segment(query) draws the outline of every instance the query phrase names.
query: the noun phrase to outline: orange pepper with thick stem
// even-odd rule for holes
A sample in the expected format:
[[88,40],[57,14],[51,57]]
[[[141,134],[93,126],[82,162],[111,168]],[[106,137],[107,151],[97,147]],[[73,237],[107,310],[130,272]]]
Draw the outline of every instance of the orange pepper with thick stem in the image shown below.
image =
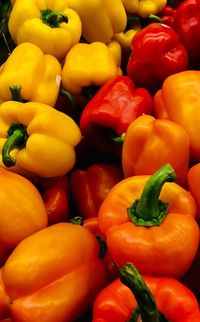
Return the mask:
[[176,178],[173,168],[169,164],[165,164],[151,176],[134,176],[123,180],[113,187],[102,204],[99,211],[99,228],[106,237],[107,246],[113,260],[120,266],[130,261],[143,273],[151,274],[161,276],[163,275],[177,278],[182,276],[188,269],[192,263],[197,251],[199,243],[199,227],[194,217],[196,214],[196,204],[194,199],[190,193],[174,182]]
[[23,240],[15,249],[9,257],[2,270],[2,279],[9,297],[11,314],[13,321],[24,322],[64,322],[72,322],[83,316],[93,302],[97,294],[106,285],[106,274],[104,265],[99,256],[99,246],[95,237],[84,227],[70,223],[59,223],[48,227]]
[[168,162],[172,165],[177,176],[177,183],[185,187],[187,182],[187,175],[189,164],[189,138],[185,130],[178,124],[169,120],[157,119],[149,115],[142,115],[132,122],[129,126],[125,136],[122,149],[122,165],[125,177],[128,177],[136,175],[143,175],[152,174],[164,164]]

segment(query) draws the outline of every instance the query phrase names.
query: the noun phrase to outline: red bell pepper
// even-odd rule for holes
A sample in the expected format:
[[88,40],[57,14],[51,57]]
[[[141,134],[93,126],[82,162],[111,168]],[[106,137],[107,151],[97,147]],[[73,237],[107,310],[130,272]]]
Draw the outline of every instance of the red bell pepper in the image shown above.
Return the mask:
[[200,317],[199,306],[196,298],[190,290],[178,281],[172,278],[147,276],[142,277],[131,263],[128,263],[120,268],[120,278],[114,281],[100,292],[95,300],[93,307],[93,318],[92,322],[114,322],[137,321],[140,316],[142,321],[143,322],[200,322]]
[[105,152],[109,152],[114,150],[113,145],[116,145],[112,139],[112,135],[121,136],[127,129],[130,123],[142,114],[151,114],[152,110],[152,97],[146,89],[142,88],[136,88],[132,80],[127,76],[116,76],[107,81],[98,91],[89,102],[84,109],[81,115],[80,122],[80,128],[82,133],[88,140],[90,144]]
[[77,208],[78,214],[84,218],[87,218],[97,216],[99,208],[108,193],[114,185],[120,181],[123,177],[121,166],[117,164],[98,163],[90,166],[87,170],[78,169],[74,170],[71,174],[69,178],[70,187],[70,191],[75,202],[75,207]]
[[157,15],[161,18],[162,23],[167,25],[171,27],[175,26],[174,25],[174,19],[175,11],[177,11],[173,8],[167,5],[167,6],[163,7],[165,8]]
[[69,186],[68,179],[67,175],[62,177],[58,177],[43,179],[36,179],[36,186],[38,186],[42,196],[46,210],[48,218],[48,225],[50,225],[64,221],[69,218],[70,211],[69,198]]
[[127,67],[127,73],[133,80],[137,86],[141,86],[146,88],[154,93],[156,91],[161,87],[162,83],[167,76],[174,74],[187,69],[188,63],[188,56],[186,50],[180,41],[178,34],[168,25],[157,23],[151,23],[136,34],[132,41],[132,52],[129,59]]
[[200,27],[199,29],[200,23],[200,0],[186,0],[177,8],[174,23],[174,27],[186,49],[189,55],[190,64],[190,68],[199,67],[200,45]]

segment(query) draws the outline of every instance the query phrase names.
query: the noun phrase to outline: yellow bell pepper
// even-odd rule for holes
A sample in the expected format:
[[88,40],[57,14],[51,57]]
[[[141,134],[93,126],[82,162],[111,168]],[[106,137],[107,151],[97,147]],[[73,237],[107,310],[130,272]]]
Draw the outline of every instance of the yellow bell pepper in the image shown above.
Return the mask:
[[44,1],[26,0],[17,0],[14,5],[11,12],[8,24],[9,31],[15,43],[18,44],[25,42],[30,42],[40,47],[44,53],[52,55],[59,59],[64,57],[69,49],[80,40],[82,28],[81,21],[78,14],[73,10],[68,8],[67,1],[63,0],[57,1],[56,0],[52,1],[48,0]]
[[34,102],[23,103],[12,101],[8,101],[1,104],[0,113],[0,167],[9,168],[10,170],[23,175],[38,175],[42,177],[62,176],[69,172],[74,166],[76,157],[74,147],[81,141],[81,133],[79,128],[72,118],[61,112],[45,104]]
[[145,18],[151,14],[156,14],[160,12],[164,8],[167,3],[167,0],[122,0],[123,3],[126,11],[129,13],[136,14],[138,14],[140,17]]
[[113,53],[111,49],[103,43],[99,42],[95,42],[90,44],[82,43],[77,44],[72,48],[71,48],[66,57],[62,71],[62,84],[64,88],[74,95],[79,95],[84,87],[87,87],[93,85],[100,86],[105,82],[112,77],[122,73],[117,63],[117,56]]
[[56,58],[50,55],[44,55],[41,49],[35,45],[30,43],[24,43],[17,46],[0,69],[0,102],[11,100],[13,98],[9,87],[20,86],[22,98],[27,101],[34,101],[39,102],[53,106],[55,105],[59,92],[61,79],[61,68],[60,64]]
[[116,60],[117,65],[120,66],[121,66],[122,52],[121,47],[118,41],[117,41],[113,39],[107,44],[107,46],[115,58]]
[[93,42],[97,41],[107,43],[112,39],[113,34],[121,32],[125,29],[127,21],[126,13],[123,5],[122,0],[115,0],[113,3],[113,0],[68,0],[68,4],[70,8],[74,9],[79,15],[81,19],[82,25],[82,34],[83,38],[89,42]]

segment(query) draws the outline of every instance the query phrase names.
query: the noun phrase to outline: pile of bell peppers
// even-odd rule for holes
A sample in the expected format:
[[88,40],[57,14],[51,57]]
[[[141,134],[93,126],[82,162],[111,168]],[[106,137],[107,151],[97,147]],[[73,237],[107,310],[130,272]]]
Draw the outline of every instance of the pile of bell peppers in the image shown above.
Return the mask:
[[78,0],[10,0],[2,0],[0,4],[0,221],[0,322],[200,322],[200,142],[199,138],[200,118],[200,4],[199,0]]

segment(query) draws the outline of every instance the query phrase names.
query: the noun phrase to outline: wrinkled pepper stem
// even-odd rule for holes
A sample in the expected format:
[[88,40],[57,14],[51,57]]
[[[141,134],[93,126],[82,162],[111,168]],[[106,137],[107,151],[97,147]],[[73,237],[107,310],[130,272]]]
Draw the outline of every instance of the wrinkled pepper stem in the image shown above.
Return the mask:
[[23,103],[25,102],[22,97],[21,94],[21,87],[20,85],[17,85],[9,87],[12,97],[12,100],[15,101],[21,102]]
[[48,9],[40,10],[41,14],[40,18],[43,22],[44,23],[53,28],[57,28],[61,25],[59,24],[63,22],[67,23],[68,21],[68,20],[67,16],[62,13],[61,11]]
[[2,151],[2,160],[3,164],[7,167],[11,167],[15,165],[16,164],[16,160],[11,156],[11,151],[16,148],[21,149],[26,145],[26,142],[28,137],[26,129],[26,126],[22,124],[17,124],[13,123],[9,128],[7,134],[8,132],[8,136],[6,141],[3,146]]
[[[157,308],[155,301],[151,292],[145,283],[142,277],[132,263],[127,263],[119,269],[120,277],[121,282],[127,286],[132,292],[135,297],[138,304],[138,308],[137,306],[136,309],[133,313],[131,319],[128,321],[137,322],[139,317],[140,315],[142,322],[156,322],[167,321],[165,318],[164,320],[160,320],[159,316],[160,314]],[[162,319],[165,317],[162,314]]]
[[159,225],[164,219],[166,215],[168,204],[163,202],[159,200],[159,196],[162,188],[165,182],[172,182],[176,180],[176,175],[171,165],[167,163],[158,170],[150,177],[145,186],[140,199],[135,200],[132,206],[127,209],[131,220],[137,225],[142,226],[152,226]]

